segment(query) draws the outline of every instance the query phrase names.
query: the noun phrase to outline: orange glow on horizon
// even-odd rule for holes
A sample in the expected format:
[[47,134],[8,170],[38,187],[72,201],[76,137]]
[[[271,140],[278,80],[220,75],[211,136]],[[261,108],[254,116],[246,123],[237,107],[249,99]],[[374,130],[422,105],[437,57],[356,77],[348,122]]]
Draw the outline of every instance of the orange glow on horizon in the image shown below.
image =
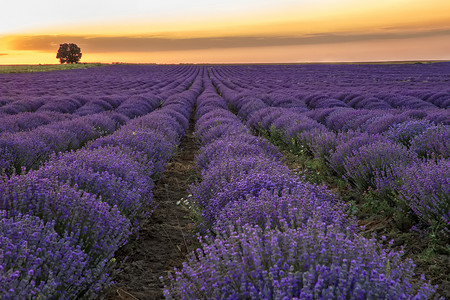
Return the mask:
[[[113,53],[84,53],[81,62],[100,62],[109,63],[113,62],[132,63],[154,63],[165,64],[188,63],[290,63],[313,62],[351,62],[374,61],[441,60],[450,60],[450,38],[443,39],[439,37],[426,37],[417,39],[399,40],[389,40],[381,42],[375,40],[371,41],[353,42],[337,44],[332,47],[325,45],[279,46],[273,47],[251,48],[212,49],[206,50],[167,51],[147,53],[123,52]],[[31,54],[25,53],[17,54],[23,64],[57,64],[56,51],[54,53],[36,52]],[[1,64],[21,64],[14,60],[8,61],[0,56]]]

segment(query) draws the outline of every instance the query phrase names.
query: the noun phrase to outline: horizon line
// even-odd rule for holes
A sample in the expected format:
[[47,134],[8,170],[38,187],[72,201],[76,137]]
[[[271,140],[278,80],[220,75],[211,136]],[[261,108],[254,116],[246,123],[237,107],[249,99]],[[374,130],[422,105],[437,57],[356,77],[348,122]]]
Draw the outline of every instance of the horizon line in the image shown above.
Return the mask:
[[[190,62],[168,63],[140,62],[139,63],[133,62],[81,62],[73,64],[74,65],[92,64],[111,65],[285,65],[308,64],[367,64],[400,63],[408,64],[419,63],[433,63],[450,62],[450,59],[418,59],[416,60],[372,60],[362,61],[364,60],[356,61],[316,61],[294,62],[220,62],[216,63],[212,62],[204,62],[196,63]],[[32,66],[47,65],[64,65],[66,64],[54,63],[38,63],[32,64],[28,63],[2,64],[0,62],[0,66],[23,66],[28,65]]]

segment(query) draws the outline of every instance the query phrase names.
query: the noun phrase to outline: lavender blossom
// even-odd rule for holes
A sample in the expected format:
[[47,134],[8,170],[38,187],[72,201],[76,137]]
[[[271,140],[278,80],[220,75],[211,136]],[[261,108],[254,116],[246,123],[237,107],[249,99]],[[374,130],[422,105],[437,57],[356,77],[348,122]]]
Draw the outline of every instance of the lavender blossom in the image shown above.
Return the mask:
[[340,228],[333,225],[327,225],[311,218],[304,227],[292,228],[280,218],[280,227],[270,229],[270,223],[265,227],[250,225],[244,225],[235,229],[231,227],[229,231],[214,238],[207,237],[199,240],[203,243],[200,248],[190,254],[182,269],[175,269],[175,274],[169,276],[169,282],[165,284],[164,293],[166,299],[310,299],[318,298],[335,299],[347,298],[352,299],[382,298],[393,299],[427,298],[433,295],[435,288],[423,280],[419,282],[420,288],[416,290],[411,286],[414,266],[410,259],[402,259],[402,253],[383,249],[374,239],[367,239],[350,232],[342,232]]
[[37,216],[45,222],[55,221],[55,229],[62,237],[68,232],[73,238],[73,242],[80,245],[83,250],[96,262],[111,258],[113,254],[126,240],[130,233],[130,222],[120,214],[117,208],[100,201],[90,194],[77,191],[69,186],[60,184],[50,179],[39,178],[33,173],[20,176],[13,176],[8,180],[0,183],[0,210],[6,210],[8,218],[23,214],[31,214]]
[[400,196],[399,197],[407,205],[425,222],[438,228],[443,228],[449,236],[450,234],[450,160],[443,160],[436,162],[432,161],[428,162],[424,162],[412,165],[403,172],[402,180],[402,184],[399,189]]
[[61,236],[54,231],[55,221],[45,223],[37,217],[20,214],[12,218],[6,218],[6,211],[0,211],[0,294],[2,299],[27,298],[33,297],[42,298],[71,298],[77,295],[81,295],[91,284],[95,284],[95,279],[88,267],[88,258],[79,246],[74,247],[71,242],[71,236]]
[[378,142],[370,143],[362,146],[357,149],[352,151],[352,155],[344,159],[344,167],[346,172],[345,177],[349,182],[355,186],[361,193],[369,188],[376,188],[375,176],[380,172],[390,173],[389,170],[395,166],[400,166],[405,167],[417,161],[416,155],[405,147],[401,145],[385,141],[380,141]]
[[433,126],[433,124],[427,121],[417,120],[409,121],[398,124],[394,124],[389,130],[385,132],[385,136],[389,139],[395,142],[401,143],[407,147],[409,147],[412,139],[418,135],[422,134],[425,130]]
[[411,145],[410,149],[416,153],[419,157],[424,158],[430,158],[441,157],[446,159],[450,158],[450,148],[449,144],[450,138],[450,125],[441,125],[428,128],[424,130],[422,134],[418,135],[411,140]]

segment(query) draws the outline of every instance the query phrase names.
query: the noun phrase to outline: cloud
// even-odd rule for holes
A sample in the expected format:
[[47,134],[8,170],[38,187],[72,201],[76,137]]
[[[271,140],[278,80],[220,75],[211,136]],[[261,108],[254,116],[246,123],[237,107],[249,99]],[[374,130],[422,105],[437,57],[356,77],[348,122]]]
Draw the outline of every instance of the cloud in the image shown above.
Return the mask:
[[219,36],[215,37],[187,38],[168,38],[153,36],[97,36],[99,37],[89,36],[51,35],[25,36],[17,37],[10,39],[10,47],[14,50],[28,50],[49,52],[58,50],[60,43],[71,42],[78,44],[83,51],[93,53],[116,52],[132,52],[169,51],[211,49],[218,49],[281,46],[305,45],[342,43],[363,41],[393,39],[404,39],[445,35],[450,35],[450,29],[438,29],[436,30],[414,32],[390,32],[364,33],[353,33],[349,32],[345,33],[332,32],[302,35],[296,36],[264,36],[264,35],[224,37]]
[[7,53],[0,53],[0,57],[1,56],[9,55]]

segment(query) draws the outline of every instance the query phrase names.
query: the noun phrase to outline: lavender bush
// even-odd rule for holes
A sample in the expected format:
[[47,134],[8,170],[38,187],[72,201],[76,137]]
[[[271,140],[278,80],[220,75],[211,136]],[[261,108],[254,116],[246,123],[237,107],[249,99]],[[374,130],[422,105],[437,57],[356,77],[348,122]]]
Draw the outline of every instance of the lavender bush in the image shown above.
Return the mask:
[[314,129],[312,130],[306,131],[301,134],[300,135],[297,140],[317,159],[321,160],[323,162],[327,161],[332,152],[334,151],[337,146],[339,142],[339,135],[336,135],[335,133],[325,129]]
[[415,137],[421,134],[426,130],[434,125],[428,121],[420,120],[411,120],[413,121],[408,121],[398,124],[394,124],[389,130],[385,132],[385,136],[389,139],[395,142],[400,143],[408,147],[411,145],[411,140]]
[[290,142],[292,138],[297,138],[302,132],[312,130],[326,130],[325,126],[307,117],[301,115],[297,113],[287,113],[274,120],[272,125],[271,130],[277,130],[281,131],[285,142],[288,143]]
[[410,149],[415,152],[416,152],[419,157],[424,158],[430,158],[441,157],[446,159],[450,158],[450,148],[449,144],[450,138],[450,125],[441,125],[428,128],[421,134],[412,139]]
[[[210,215],[209,221],[211,221],[216,217],[214,215],[228,202],[238,197],[253,193],[256,194],[266,186],[268,188],[283,187],[283,183],[291,183],[290,186],[295,185],[296,181],[288,180],[284,174],[290,173],[286,167],[263,156],[249,157],[247,156],[234,159],[228,159],[220,162],[203,171],[202,174],[203,180],[198,184],[191,186],[192,199],[198,205],[206,209],[205,213]],[[230,190],[230,195],[223,191]],[[222,204],[214,203],[216,200]],[[217,200],[218,196],[221,200]],[[284,182],[282,178],[286,179]]]
[[67,233],[72,235],[75,243],[79,245],[92,258],[93,262],[98,263],[105,259],[109,260],[117,249],[124,244],[130,233],[130,222],[122,216],[116,207],[110,207],[107,203],[101,202],[92,195],[78,191],[67,185],[61,185],[54,180],[38,178],[35,174],[31,173],[21,176],[14,176],[0,184],[0,210],[6,210],[8,218],[23,214],[31,214],[37,216],[45,222],[55,221],[55,229],[62,237]]
[[[345,174],[345,168],[344,166],[346,158],[351,156],[353,152],[358,150],[362,146],[379,141],[385,140],[384,136],[378,135],[371,135],[367,133],[361,133],[351,131],[343,133],[338,136],[341,142],[336,145],[336,149],[332,152],[327,160],[327,164],[336,174],[341,176]],[[314,136],[311,138],[314,139]]]
[[373,239],[367,239],[350,232],[342,232],[341,228],[312,219],[308,221],[306,226],[295,228],[288,227],[288,223],[280,219],[281,226],[274,229],[270,229],[270,222],[266,228],[250,225],[234,228],[214,238],[199,239],[202,243],[201,247],[191,254],[181,270],[175,269],[175,275],[169,275],[169,281],[165,286],[164,292],[166,299],[311,299],[319,298],[330,299],[394,299],[427,298],[436,290],[422,279],[420,283],[421,287],[417,291],[411,286],[414,266],[410,259],[404,260],[401,253],[384,249]]
[[265,139],[259,138],[247,134],[232,136],[227,136],[217,140],[203,148],[198,155],[196,159],[196,163],[200,170],[207,168],[211,164],[219,162],[225,158],[234,157],[254,156],[263,155],[274,160],[278,160],[282,157],[277,149]]
[[56,112],[46,111],[41,112],[28,112],[16,115],[12,115],[7,117],[2,118],[2,122],[0,125],[0,133],[5,132],[14,132],[31,130],[40,126],[49,124],[55,122],[57,122],[74,119],[74,115]]
[[112,135],[98,139],[88,145],[89,149],[119,147],[127,147],[131,150],[137,151],[147,156],[148,160],[153,164],[154,169],[152,173],[155,177],[159,176],[164,170],[164,166],[166,161],[173,153],[175,146],[173,142],[168,142],[164,137],[159,134],[154,133],[141,130],[134,130],[124,129]]
[[355,227],[352,219],[348,217],[346,213],[347,205],[337,200],[336,196],[325,188],[317,186],[308,183],[304,183],[291,189],[284,189],[280,191],[268,190],[264,189],[260,191],[258,196],[248,195],[243,199],[239,199],[228,203],[219,213],[213,231],[219,234],[227,231],[235,226],[242,226],[246,224],[257,225],[262,228],[270,221],[272,228],[281,226],[280,221],[286,222],[290,227],[300,227],[306,224],[309,219],[313,218],[329,225],[339,226],[343,229]]
[[399,124],[410,120],[407,116],[401,115],[381,115],[383,116],[376,117],[370,120],[365,124],[363,126],[365,131],[366,131],[370,134],[378,134],[384,132],[396,124]]
[[62,169],[66,166],[71,166],[75,168],[83,168],[90,169],[95,172],[107,172],[119,178],[145,193],[151,193],[153,186],[153,182],[151,178],[154,169],[153,164],[145,155],[130,148],[125,146],[108,146],[91,149],[83,149],[63,154],[54,155],[51,161],[46,166],[58,169]]
[[398,166],[405,167],[415,162],[417,159],[415,154],[402,145],[386,141],[381,141],[377,142],[371,143],[362,146],[358,149],[352,151],[352,155],[346,158],[343,165],[346,171],[345,178],[359,190],[362,192],[368,189],[369,187],[376,188],[376,184],[375,179],[377,172],[382,172],[389,173],[388,169]]
[[0,152],[3,152],[8,157],[8,161],[4,162],[4,168],[10,170],[21,171],[22,167],[29,169],[36,169],[41,163],[49,158],[51,154],[81,147],[87,142],[94,139],[112,132],[119,126],[114,119],[113,114],[106,114],[91,115],[71,120],[52,123],[48,125],[38,127],[30,131],[26,131],[13,133],[6,133],[0,136]]
[[298,179],[297,179],[287,172],[279,172],[279,169],[267,169],[263,171],[249,170],[247,174],[240,174],[232,179],[229,183],[225,181],[215,184],[215,191],[204,208],[203,213],[203,218],[207,223],[212,224],[215,222],[218,213],[230,202],[242,199],[247,195],[258,196],[261,191],[265,189],[278,192],[284,189],[293,188],[301,184]]
[[431,111],[427,114],[426,119],[436,124],[449,125],[450,125],[450,116],[448,112],[448,110],[433,110],[435,111]]
[[130,118],[133,118],[144,115],[151,112],[159,106],[162,100],[158,97],[150,93],[145,94],[135,95],[128,98],[117,107],[116,111],[125,115]]
[[26,215],[18,215],[12,218],[6,218],[6,211],[0,211],[0,294],[2,299],[35,298],[49,298],[53,297],[64,298],[70,298],[80,294],[92,284],[92,275],[88,267],[88,259],[85,253],[78,247],[72,245],[70,236],[62,237],[54,231],[55,221],[45,223],[37,217]]
[[438,229],[442,228],[450,235],[450,160],[442,160],[437,162],[432,161],[415,164],[406,169],[402,175],[402,184],[399,189],[400,195],[400,199],[414,211],[422,220]]
[[[63,183],[67,183],[88,193],[97,195],[102,198],[98,199],[105,202],[112,206],[117,206],[122,215],[134,222],[148,215],[147,209],[150,207],[153,198],[152,190],[154,185],[152,180],[148,177],[151,173],[146,177],[141,176],[141,178],[135,177],[135,181],[120,177],[120,173],[114,171],[113,167],[103,169],[99,166],[95,166],[92,162],[83,160],[83,156],[72,153],[66,158],[65,155],[56,156],[35,172],[38,177],[45,178],[54,178]],[[112,152],[116,155],[116,159],[110,162],[111,166],[119,161],[124,164],[123,158],[129,158],[121,153],[121,148],[108,148],[108,150],[120,150]],[[135,166],[131,161],[124,165],[129,168]]]

